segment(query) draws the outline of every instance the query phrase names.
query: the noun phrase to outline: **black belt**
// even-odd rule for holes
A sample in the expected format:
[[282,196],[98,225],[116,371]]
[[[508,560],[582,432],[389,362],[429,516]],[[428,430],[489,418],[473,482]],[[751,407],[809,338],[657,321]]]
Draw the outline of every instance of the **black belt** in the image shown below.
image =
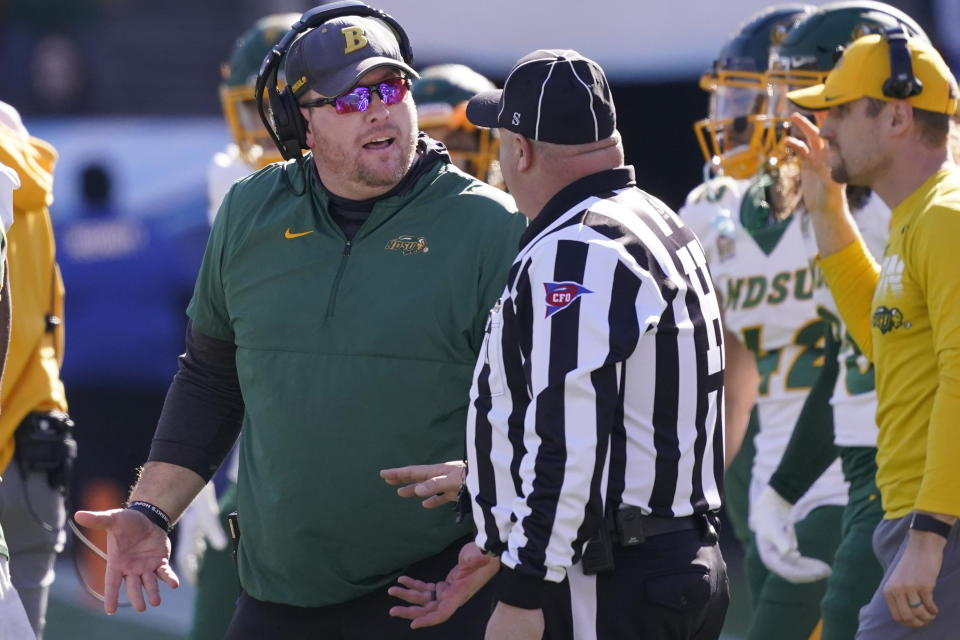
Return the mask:
[[614,547],[627,548],[638,547],[646,542],[648,538],[692,530],[700,530],[704,543],[713,544],[717,543],[719,522],[716,513],[709,513],[678,517],[668,517],[645,515],[639,507],[629,506],[607,512],[598,531],[586,544],[582,556],[582,569],[585,575],[592,575],[615,570]]
[[612,534],[613,541],[621,546],[632,546],[644,542],[647,538],[690,530],[708,531],[711,526],[717,526],[710,520],[711,514],[698,514],[680,517],[668,517],[643,514],[638,507],[628,507],[617,511],[613,520]]

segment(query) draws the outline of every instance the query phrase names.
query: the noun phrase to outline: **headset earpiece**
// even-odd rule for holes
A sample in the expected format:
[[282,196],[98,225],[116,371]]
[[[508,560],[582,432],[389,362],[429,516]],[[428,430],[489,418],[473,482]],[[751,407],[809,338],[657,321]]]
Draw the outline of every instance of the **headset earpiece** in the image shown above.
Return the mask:
[[295,97],[289,87],[285,86],[280,92],[273,91],[269,93],[269,102],[277,137],[279,141],[278,147],[285,159],[289,160],[301,157],[301,150],[307,147],[305,134],[306,124],[302,115]]
[[922,83],[913,73],[911,56],[908,45],[906,33],[900,25],[886,29],[884,36],[888,42],[891,74],[882,87],[883,95],[890,98],[899,99],[905,99],[920,94],[923,88]]
[[[256,82],[255,96],[261,120],[281,154],[285,160],[301,159],[303,150],[307,148],[305,134],[306,124],[300,112],[296,98],[288,86],[281,91],[277,89],[277,77],[283,57],[297,37],[331,19],[346,16],[372,17],[383,21],[396,35],[404,62],[411,66],[413,59],[413,52],[407,35],[400,24],[389,15],[358,0],[341,0],[336,2],[316,7],[304,13],[298,21],[291,26],[291,30],[272,48],[261,65]],[[273,121],[265,114],[263,96],[265,90]]]

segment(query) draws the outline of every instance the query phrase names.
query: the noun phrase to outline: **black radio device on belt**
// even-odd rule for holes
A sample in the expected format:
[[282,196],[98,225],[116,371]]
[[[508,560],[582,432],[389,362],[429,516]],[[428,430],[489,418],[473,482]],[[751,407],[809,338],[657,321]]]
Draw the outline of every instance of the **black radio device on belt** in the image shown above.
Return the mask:
[[65,492],[77,453],[77,443],[73,436],[74,423],[65,412],[33,412],[28,414],[20,424],[15,433],[15,457],[23,477],[34,471],[46,472],[49,483],[52,488]]

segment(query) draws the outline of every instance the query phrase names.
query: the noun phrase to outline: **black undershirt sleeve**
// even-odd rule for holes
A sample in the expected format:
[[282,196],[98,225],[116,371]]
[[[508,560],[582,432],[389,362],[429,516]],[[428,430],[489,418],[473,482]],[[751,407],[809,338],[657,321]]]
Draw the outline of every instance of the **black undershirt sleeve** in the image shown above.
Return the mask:
[[188,324],[186,334],[186,349],[179,359],[179,369],[168,391],[147,460],[171,463],[191,469],[207,480],[211,478],[232,447],[240,431],[244,412],[244,404],[240,389],[235,358],[236,346],[232,343],[213,338],[196,331]]

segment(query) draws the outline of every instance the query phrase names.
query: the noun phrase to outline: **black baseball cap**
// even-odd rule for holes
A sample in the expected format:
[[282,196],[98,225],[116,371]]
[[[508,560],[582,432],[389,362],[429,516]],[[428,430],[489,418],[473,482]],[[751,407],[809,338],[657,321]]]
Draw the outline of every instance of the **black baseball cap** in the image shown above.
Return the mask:
[[466,113],[468,120],[476,126],[507,129],[531,139],[550,143],[572,145],[590,143],[610,137],[616,129],[616,113],[608,81],[601,67],[595,62],[572,50],[537,50],[519,59],[505,81],[503,90],[488,91],[477,95],[468,102]]
[[419,78],[418,74],[404,61],[398,39],[390,27],[379,19],[357,16],[345,16],[329,20],[299,36],[291,45],[285,61],[285,76],[294,95],[299,96],[310,88],[325,97],[332,98],[351,90],[364,75],[375,69],[386,66],[396,67],[412,78]]

